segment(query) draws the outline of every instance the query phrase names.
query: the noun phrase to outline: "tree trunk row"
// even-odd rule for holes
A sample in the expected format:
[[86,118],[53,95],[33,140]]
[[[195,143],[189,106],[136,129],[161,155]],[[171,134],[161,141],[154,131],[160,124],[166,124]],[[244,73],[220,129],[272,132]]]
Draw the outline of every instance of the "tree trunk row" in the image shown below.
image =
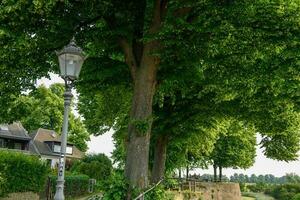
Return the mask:
[[[213,167],[214,171],[214,182],[218,182],[217,181],[221,182],[222,180],[222,167],[215,165],[214,163]],[[219,167],[219,178],[217,175],[217,168]]]

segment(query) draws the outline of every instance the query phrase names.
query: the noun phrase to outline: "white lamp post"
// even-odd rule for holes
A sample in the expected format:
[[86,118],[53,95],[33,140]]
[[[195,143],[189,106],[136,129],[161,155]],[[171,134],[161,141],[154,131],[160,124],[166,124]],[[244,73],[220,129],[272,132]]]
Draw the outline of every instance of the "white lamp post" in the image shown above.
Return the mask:
[[79,75],[82,65],[85,59],[82,49],[76,46],[75,42],[72,40],[69,45],[65,46],[61,51],[57,52],[59,63],[61,76],[65,81],[64,104],[64,114],[62,131],[61,140],[61,151],[59,163],[57,183],[56,188],[56,192],[54,198],[56,200],[64,200],[64,184],[65,162],[66,158],[65,158],[67,142],[68,123],[68,119],[69,109],[73,95],[72,96],[71,90],[73,85],[73,81],[77,79]]

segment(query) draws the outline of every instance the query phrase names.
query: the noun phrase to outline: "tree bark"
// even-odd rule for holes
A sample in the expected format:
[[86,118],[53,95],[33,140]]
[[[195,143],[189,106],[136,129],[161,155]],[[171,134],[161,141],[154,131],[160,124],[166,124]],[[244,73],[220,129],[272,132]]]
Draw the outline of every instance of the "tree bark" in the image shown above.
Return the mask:
[[150,135],[152,123],[152,103],[155,90],[157,65],[158,65],[157,58],[153,57],[150,53],[154,48],[155,43],[150,43],[145,46],[141,63],[136,69],[134,75],[134,92],[133,96],[131,112],[130,117],[130,122],[128,128],[128,133],[127,150],[125,170],[125,175],[131,186],[132,187],[136,187],[140,189],[146,188],[148,185],[148,163],[149,153]]
[[190,178],[189,177],[189,165],[187,165],[186,168],[186,179]]
[[162,135],[158,136],[155,146],[154,155],[154,161],[152,171],[151,183],[155,183],[154,184],[160,181],[164,176],[165,169],[166,155],[167,150],[168,138],[166,135]]
[[213,166],[214,170],[214,182],[218,181],[217,180],[217,165],[214,164]]
[[179,170],[179,179],[183,178],[182,177],[181,172],[181,168],[179,168],[178,172]]
[[219,180],[221,183],[222,179],[222,168],[223,167],[219,166]]
[[[131,188],[135,187],[142,190],[148,186],[148,163],[149,155],[150,135],[152,123],[152,103],[155,90],[157,69],[160,61],[159,57],[153,55],[160,47],[159,43],[156,39],[145,44],[139,44],[143,46],[137,49],[128,42],[121,39],[120,44],[125,54],[125,60],[130,69],[134,84],[133,98],[130,116],[130,121],[128,127],[128,136],[126,153],[125,174],[126,177],[129,182]],[[161,25],[163,14],[167,7],[165,1],[166,0],[156,0],[155,3],[153,13],[153,19],[148,32],[151,34],[156,34],[159,30]],[[126,199],[131,199],[130,191]]]

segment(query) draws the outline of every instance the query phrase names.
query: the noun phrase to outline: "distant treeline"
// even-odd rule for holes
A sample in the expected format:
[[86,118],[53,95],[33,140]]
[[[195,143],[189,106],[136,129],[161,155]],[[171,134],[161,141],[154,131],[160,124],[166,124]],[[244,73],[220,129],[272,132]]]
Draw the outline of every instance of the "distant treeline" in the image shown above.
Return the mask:
[[296,183],[300,183],[300,176],[296,174],[292,173],[284,175],[286,176],[279,177],[275,177],[275,176],[271,174],[261,175],[256,176],[258,175],[253,174],[250,176],[242,174],[239,174],[235,173],[234,175],[230,177],[230,181],[232,182],[247,183],[266,183],[277,184]]
[[[279,177],[275,177],[275,176],[271,174],[261,175],[257,175],[253,174],[250,176],[243,174],[239,174],[235,173],[234,175],[229,178],[227,176],[223,175],[222,177],[222,181],[226,181],[244,183],[262,183],[277,184],[296,183],[300,183],[300,176],[296,174],[292,173],[286,174],[285,176]],[[201,179],[199,180],[206,181],[213,181],[214,177],[213,175],[209,174],[205,174],[201,175],[191,175],[190,178]]]

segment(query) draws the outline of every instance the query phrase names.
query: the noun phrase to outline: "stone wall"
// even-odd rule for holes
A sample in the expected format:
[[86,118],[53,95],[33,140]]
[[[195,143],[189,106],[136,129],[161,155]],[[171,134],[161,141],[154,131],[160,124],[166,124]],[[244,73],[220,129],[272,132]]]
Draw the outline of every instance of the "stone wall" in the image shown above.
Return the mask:
[[170,192],[170,196],[171,194],[175,200],[241,200],[241,194],[239,184],[235,183],[213,183],[207,182],[199,183],[198,181],[197,185],[196,192],[192,192],[187,190],[175,192],[175,191]]

